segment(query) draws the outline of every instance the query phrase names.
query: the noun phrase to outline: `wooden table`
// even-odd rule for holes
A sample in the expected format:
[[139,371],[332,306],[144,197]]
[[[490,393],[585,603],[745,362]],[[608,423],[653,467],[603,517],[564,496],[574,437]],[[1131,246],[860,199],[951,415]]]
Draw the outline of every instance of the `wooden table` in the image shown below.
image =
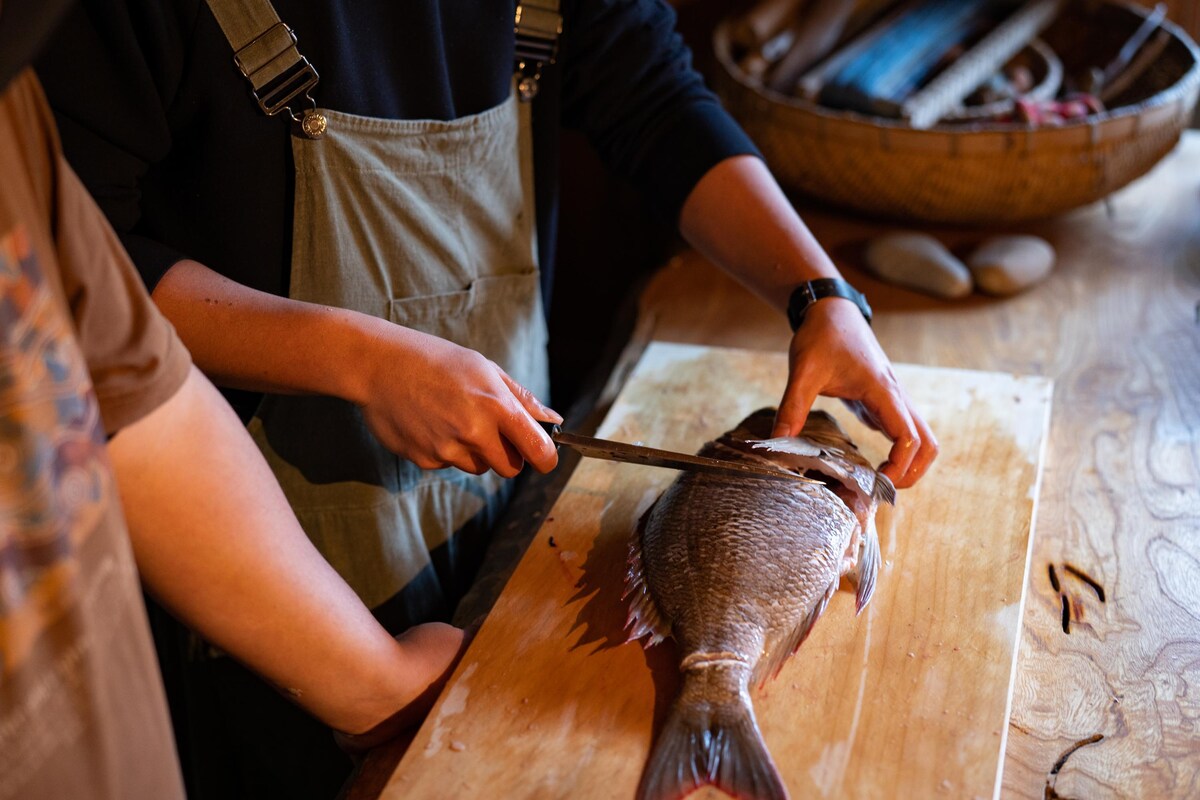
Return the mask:
[[[1200,797],[1200,133],[1187,133],[1179,148],[1147,176],[1110,199],[1054,221],[1013,229],[1046,237],[1058,250],[1058,267],[1045,283],[1015,298],[942,302],[882,284],[861,272],[861,241],[886,227],[807,210],[804,217],[851,281],[866,292],[877,312],[875,330],[893,361],[1048,376],[1055,384],[1048,455],[1041,496],[1003,783],[1006,798]],[[692,253],[674,259],[647,290],[641,304],[656,339],[778,349],[788,333],[782,319]],[[930,229],[953,249],[968,248],[985,234],[974,230]]]
[[[1191,797],[1200,795],[1200,134],[1187,134],[1180,147],[1148,176],[1111,199],[1051,222],[1018,228],[1047,238],[1058,249],[1059,265],[1047,282],[1019,297],[941,302],[879,283],[861,271],[861,241],[887,227],[806,209],[803,216],[849,278],[868,294],[876,311],[876,332],[893,361],[1052,377],[1055,393],[1003,776],[1003,797]],[[670,341],[778,350],[787,345],[785,321],[693,253],[674,258],[655,278],[641,298],[639,336]],[[375,775],[364,774],[347,796],[373,797],[398,753],[375,755]],[[991,231],[930,229],[953,249],[966,248]]]

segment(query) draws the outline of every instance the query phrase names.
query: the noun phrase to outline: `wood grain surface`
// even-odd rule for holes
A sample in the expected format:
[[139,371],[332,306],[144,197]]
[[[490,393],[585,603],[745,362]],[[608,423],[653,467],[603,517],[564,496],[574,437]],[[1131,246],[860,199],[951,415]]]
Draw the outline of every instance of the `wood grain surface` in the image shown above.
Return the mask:
[[[882,284],[860,270],[862,241],[890,226],[804,210],[807,221],[848,277],[871,297],[879,338],[894,361],[1043,375],[1055,381],[1055,398],[1003,779],[1005,798],[1200,798],[1200,134],[1188,132],[1177,150],[1145,177],[1110,199],[1057,220],[1015,230],[1045,236],[1058,250],[1058,265],[1049,280],[1017,298],[938,301]],[[663,340],[779,349],[788,332],[782,319],[691,253],[669,263],[642,298],[647,330]],[[994,231],[929,228],[956,252],[964,253]]]
[[[760,727],[794,797],[925,797],[941,792],[961,797],[994,796],[1014,669],[1029,543],[1050,401],[1050,383],[1042,378],[900,365],[899,373],[948,436],[936,479],[901,494],[898,505],[879,516],[883,564],[875,599],[856,620],[851,592],[839,593],[807,642],[774,681],[753,692]],[[644,509],[675,476],[667,470],[586,460],[577,469],[382,795],[386,798],[632,798],[661,715],[678,686],[677,655],[670,644],[646,650],[624,639],[625,604],[621,598],[630,535]],[[652,343],[600,428],[600,436],[692,452],[757,408],[779,402],[787,370],[784,354]],[[883,461],[887,444],[840,408],[824,402],[874,461]],[[722,796],[710,788],[696,798]]]

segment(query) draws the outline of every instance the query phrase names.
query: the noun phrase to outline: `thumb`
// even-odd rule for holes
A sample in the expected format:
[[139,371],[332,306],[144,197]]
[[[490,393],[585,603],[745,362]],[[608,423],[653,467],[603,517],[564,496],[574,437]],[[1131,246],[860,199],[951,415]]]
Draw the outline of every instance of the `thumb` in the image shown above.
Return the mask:
[[802,431],[808,415],[818,393],[815,389],[810,389],[797,382],[790,382],[777,411],[775,422],[772,432],[772,437],[780,437],[797,436]]

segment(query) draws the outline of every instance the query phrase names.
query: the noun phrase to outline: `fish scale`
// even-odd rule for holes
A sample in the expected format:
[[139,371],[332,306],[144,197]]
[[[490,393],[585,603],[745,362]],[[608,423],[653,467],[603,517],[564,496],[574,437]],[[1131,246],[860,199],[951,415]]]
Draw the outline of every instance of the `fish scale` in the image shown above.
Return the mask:
[[782,467],[818,473],[827,483],[786,483],[764,479],[733,479],[706,473],[682,473],[643,516],[631,545],[631,564],[626,593],[631,599],[629,622],[631,639],[647,637],[647,646],[670,634],[678,644],[682,682],[638,787],[641,800],[676,799],[707,783],[745,800],[779,800],[788,796],[756,725],[748,688],[773,676],[803,640],[837,588],[841,575],[849,571],[856,585],[859,610],[869,601],[879,561],[873,515],[886,480],[875,478],[874,470],[827,413],[814,411],[798,439],[760,441],[774,419],[773,409],[762,409],[700,451],[700,455],[736,460],[772,461]]
[[[770,610],[752,590],[764,581],[779,586],[789,577],[801,579],[788,582],[794,589],[768,595],[770,601],[810,608],[836,574],[836,568],[850,536],[853,517],[827,488],[781,490],[766,481],[723,480],[697,474],[682,476],[657,503],[646,523],[660,534],[643,540],[645,575],[660,614],[672,620],[672,636],[686,650],[702,639],[712,640],[724,619],[735,617],[731,612],[713,616],[718,606],[750,618],[765,631],[771,626]],[[802,529],[800,536],[812,539],[803,543],[787,532],[793,527]],[[814,516],[823,530],[810,532],[806,523]],[[723,519],[713,537],[713,517]],[[827,514],[837,522],[826,525],[823,514]],[[700,597],[694,596],[699,585],[705,587]]]

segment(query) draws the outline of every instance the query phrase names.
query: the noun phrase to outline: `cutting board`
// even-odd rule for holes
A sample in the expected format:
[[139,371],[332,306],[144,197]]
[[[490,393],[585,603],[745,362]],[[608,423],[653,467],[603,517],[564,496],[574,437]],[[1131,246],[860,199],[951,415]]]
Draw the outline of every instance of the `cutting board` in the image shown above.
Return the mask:
[[[856,619],[852,592],[839,592],[805,644],[774,680],[751,692],[760,728],[793,797],[995,797],[998,791],[1051,393],[1047,379],[896,364],[896,373],[939,437],[942,453],[929,474],[878,516],[883,562],[873,602]],[[633,798],[647,754],[679,681],[675,648],[670,642],[648,649],[625,641],[626,604],[621,600],[629,538],[640,515],[675,476],[674,471],[584,459],[546,518],[520,564],[384,791],[383,798]],[[784,354],[657,343],[649,345],[598,432],[598,436],[692,452],[757,408],[779,403],[787,373]],[[874,462],[883,461],[888,441],[858,424],[838,403],[822,400]],[[707,787],[693,798],[724,797]]]

